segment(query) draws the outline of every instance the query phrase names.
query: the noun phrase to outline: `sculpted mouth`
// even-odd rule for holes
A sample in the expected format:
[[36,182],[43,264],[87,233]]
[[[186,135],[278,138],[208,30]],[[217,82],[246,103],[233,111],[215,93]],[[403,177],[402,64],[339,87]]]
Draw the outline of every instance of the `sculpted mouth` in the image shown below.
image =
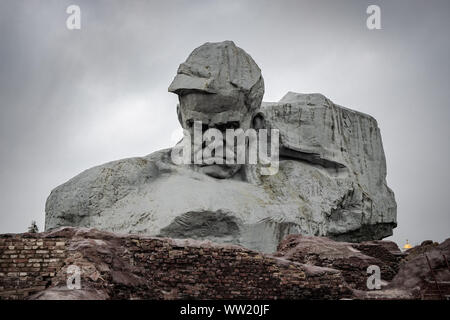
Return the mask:
[[220,179],[226,179],[232,177],[241,167],[241,165],[235,165],[217,164],[213,164],[211,165],[203,165],[199,167],[200,172],[201,172],[209,176]]
[[[203,159],[201,164],[198,165],[202,167],[207,166],[211,166],[216,165],[220,166],[231,167],[236,165],[235,163],[231,164],[226,164],[226,158],[220,157],[211,157],[209,158],[205,158]],[[234,159],[233,161],[235,162]]]
[[[216,165],[226,167],[232,167],[237,164],[237,156],[233,149],[225,148],[223,154],[219,154],[218,156],[215,156],[214,153],[205,154],[205,149],[203,149],[199,150],[197,154],[201,153],[201,163],[197,165],[203,167],[207,166]],[[226,162],[226,158],[228,154],[228,157],[232,159],[233,163],[231,164],[227,164]]]

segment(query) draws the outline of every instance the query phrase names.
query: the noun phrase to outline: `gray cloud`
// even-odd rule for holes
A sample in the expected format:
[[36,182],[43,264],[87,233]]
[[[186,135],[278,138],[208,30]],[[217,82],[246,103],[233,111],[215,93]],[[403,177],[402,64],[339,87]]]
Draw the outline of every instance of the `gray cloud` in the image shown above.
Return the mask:
[[[393,239],[401,244],[407,239],[414,243],[427,239],[442,240],[449,236],[450,216],[446,198],[450,186],[448,137],[450,132],[447,122],[450,118],[449,57],[450,2],[446,1],[230,1],[204,0],[148,1],[45,1],[6,0],[0,3],[0,144],[1,150],[0,215],[0,232],[22,232],[34,218],[43,228],[45,199],[52,189],[83,170],[110,160],[146,154],[172,145],[171,134],[178,126],[175,114],[176,97],[166,91],[179,65],[196,46],[208,41],[232,40],[251,54],[262,70],[266,85],[265,101],[277,101],[288,91],[321,92],[337,103],[373,115],[378,121],[382,133],[388,165],[388,183],[397,195],[399,227],[395,231]],[[82,29],[77,32],[65,29],[66,7],[77,3],[82,9]],[[370,31],[365,27],[366,9],[369,4],[379,4],[382,12],[382,30]]]

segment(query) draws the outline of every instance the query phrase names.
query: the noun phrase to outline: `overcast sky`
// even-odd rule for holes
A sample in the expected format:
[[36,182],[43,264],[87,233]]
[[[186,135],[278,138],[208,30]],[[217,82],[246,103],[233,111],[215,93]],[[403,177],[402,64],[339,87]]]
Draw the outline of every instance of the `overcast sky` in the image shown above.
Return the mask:
[[[450,236],[450,146],[450,84],[450,1],[393,1],[282,1],[240,0],[128,1],[0,0],[0,233],[25,231],[33,219],[43,230],[45,201],[51,190],[87,168],[116,159],[145,155],[174,144],[172,134],[179,126],[175,112],[177,97],[166,91],[179,66],[194,48],[206,42],[232,40],[250,54],[261,68],[265,82],[265,101],[277,101],[288,91],[307,93],[320,92],[336,103],[375,116],[380,127],[387,159],[388,183],[395,193],[398,206],[398,226],[392,239],[403,245],[406,239],[415,244],[427,239],[441,241]],[[366,9],[371,3],[381,6],[381,30],[368,30]],[[67,8],[71,3],[81,7],[81,30],[66,29]]]

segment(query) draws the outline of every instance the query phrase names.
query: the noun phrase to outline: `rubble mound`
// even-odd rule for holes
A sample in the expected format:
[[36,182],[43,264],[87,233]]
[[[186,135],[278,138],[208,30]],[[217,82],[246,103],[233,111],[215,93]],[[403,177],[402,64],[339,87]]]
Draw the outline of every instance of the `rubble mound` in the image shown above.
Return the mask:
[[398,270],[399,257],[391,253],[400,251],[395,243],[391,242],[387,245],[384,241],[372,241],[360,243],[337,242],[324,237],[319,237],[296,235],[289,235],[280,243],[276,255],[285,259],[301,263],[318,266],[332,268],[340,270],[345,280],[351,288],[365,290],[367,290],[366,282],[368,277],[367,268],[371,265],[376,265],[380,267],[382,280],[392,280]]
[[419,246],[412,248],[407,251],[408,254],[405,260],[401,263],[399,271],[388,287],[393,288],[393,287],[411,291],[418,295],[423,299],[450,299],[450,267],[448,262],[450,255],[450,238],[439,244],[431,242],[424,242]]

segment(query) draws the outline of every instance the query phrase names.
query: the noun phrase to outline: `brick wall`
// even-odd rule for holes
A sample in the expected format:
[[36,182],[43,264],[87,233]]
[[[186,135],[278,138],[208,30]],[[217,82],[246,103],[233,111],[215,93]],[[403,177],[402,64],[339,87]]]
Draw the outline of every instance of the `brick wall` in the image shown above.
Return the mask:
[[0,238],[0,298],[19,299],[44,289],[50,284],[52,279],[63,264],[64,259],[66,258],[65,239],[44,239],[28,234],[22,235],[2,235]]

